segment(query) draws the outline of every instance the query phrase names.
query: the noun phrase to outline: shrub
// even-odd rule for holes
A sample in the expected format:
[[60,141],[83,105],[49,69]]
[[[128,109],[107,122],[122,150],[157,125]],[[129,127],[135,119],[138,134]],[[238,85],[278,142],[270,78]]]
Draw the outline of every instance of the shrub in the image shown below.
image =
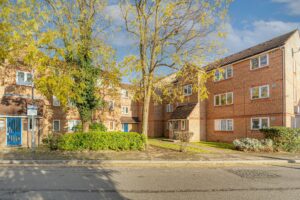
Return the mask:
[[233,141],[233,146],[234,144],[235,149],[242,151],[273,151],[273,141],[269,139],[257,140],[259,139],[249,138],[244,138],[242,139],[237,139]]
[[131,132],[127,133],[121,132],[98,132],[92,131],[88,133],[72,133],[63,135],[59,143],[59,149],[64,150],[121,150],[143,150],[145,146],[145,139],[144,135],[137,133]]
[[187,143],[190,142],[190,138],[194,135],[193,134],[192,132],[184,131],[177,131],[179,132],[174,132],[174,134],[175,138],[180,140],[180,151],[182,152],[186,152]]
[[49,134],[44,138],[42,140],[43,144],[44,144],[51,150],[58,150],[59,143],[61,138],[61,135],[57,134]]
[[285,127],[269,127],[271,128],[266,128],[259,130],[264,134],[266,138],[273,140],[275,148],[279,150],[281,150],[291,152],[299,151],[300,149],[300,129],[297,129]]
[[[107,130],[106,126],[103,123],[99,122],[94,122],[90,124],[89,127],[90,131],[106,132]],[[82,130],[82,124],[78,124],[78,125],[74,127],[74,131],[77,132],[81,132]]]

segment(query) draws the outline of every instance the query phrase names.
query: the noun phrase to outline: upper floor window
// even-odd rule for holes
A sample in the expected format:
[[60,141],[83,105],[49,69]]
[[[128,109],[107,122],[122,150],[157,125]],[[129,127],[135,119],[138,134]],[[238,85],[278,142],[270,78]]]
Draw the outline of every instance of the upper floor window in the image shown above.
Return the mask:
[[123,90],[122,88],[121,93],[122,98],[128,98],[129,94],[128,96],[128,91],[124,89]]
[[33,79],[32,74],[28,72],[18,71],[17,70],[17,74],[16,81],[17,85],[24,85],[31,86],[33,81]]
[[114,105],[115,107],[114,102],[115,101],[109,101],[108,104],[109,110],[114,110]]
[[53,120],[53,131],[55,132],[59,132],[60,130],[60,120]]
[[268,98],[269,96],[269,85],[262,85],[264,86],[260,86],[251,88],[250,93],[251,91],[251,99],[253,99]]
[[56,96],[53,96],[53,106],[60,106],[60,102]]
[[192,84],[188,84],[190,85],[185,85],[183,88],[183,92],[184,96],[187,96],[192,95]]
[[267,117],[258,117],[256,118],[251,118],[251,130],[258,130],[262,128],[266,128],[269,127],[269,118]]
[[215,131],[233,131],[233,119],[218,119],[214,121],[215,125]]
[[166,112],[173,112],[173,105],[171,104],[167,104],[166,107]]
[[128,114],[129,113],[129,109],[128,106],[122,106],[122,114]]
[[229,105],[233,104],[233,92],[229,92],[227,93],[219,94],[214,96],[214,105],[216,106]]
[[252,70],[264,67],[269,65],[269,56],[268,54],[264,54],[264,55],[259,56],[251,59],[250,63],[252,64],[250,64],[251,70]]
[[230,64],[230,66],[223,67],[222,70],[216,70],[215,74],[214,81],[219,81],[231,78],[233,75],[233,68]]

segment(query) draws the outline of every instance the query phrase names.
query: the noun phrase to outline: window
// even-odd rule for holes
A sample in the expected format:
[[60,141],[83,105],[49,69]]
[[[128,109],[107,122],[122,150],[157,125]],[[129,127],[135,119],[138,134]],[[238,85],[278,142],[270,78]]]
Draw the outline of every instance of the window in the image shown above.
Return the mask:
[[129,108],[128,110],[128,106],[122,106],[122,114],[128,114]]
[[76,131],[76,128],[79,124],[80,126],[81,121],[79,120],[68,120],[68,131],[71,132]]
[[269,127],[269,118],[267,117],[259,117],[257,118],[251,118],[251,130],[258,130],[262,128],[266,128]]
[[122,89],[121,92],[121,97],[124,98],[128,98],[128,91],[124,89]]
[[215,131],[233,131],[234,127],[233,129],[233,119],[218,119],[214,121],[215,125]]
[[108,104],[109,110],[114,110],[114,101],[109,101]]
[[263,85],[265,86],[260,86],[251,88],[251,99],[253,99],[268,98],[269,96],[269,85]]
[[264,54],[264,55],[259,56],[251,59],[250,64],[251,70],[252,70],[264,67],[269,65],[269,58],[268,54]]
[[233,68],[230,64],[230,66],[223,67],[221,70],[216,70],[214,78],[214,81],[219,81],[228,79],[232,77],[233,77]]
[[110,121],[109,124],[109,130],[115,130],[115,122],[114,121]]
[[181,120],[181,130],[186,130],[186,120]]
[[190,83],[189,85],[185,85],[183,88],[183,92],[184,96],[188,96],[192,94],[192,86]]
[[178,121],[174,121],[173,124],[173,126],[174,130],[178,130],[178,124],[179,126]]
[[0,119],[0,131],[3,131],[5,128],[5,119]]
[[53,96],[53,106],[60,106],[60,101],[56,98],[58,97]]
[[233,92],[229,92],[227,93],[219,94],[214,96],[214,102],[215,106],[229,105],[233,104]]
[[[33,118],[28,118],[28,131],[32,131],[33,126],[32,119]],[[33,120],[35,121],[35,129],[37,126],[37,119]]]
[[31,73],[27,72],[17,71],[17,75],[16,79],[17,79],[16,81],[17,85],[22,85],[31,86],[32,84],[33,78]]
[[53,120],[53,131],[55,132],[59,132],[60,130],[60,120]]
[[167,104],[166,108],[166,112],[173,112],[173,105],[171,104]]

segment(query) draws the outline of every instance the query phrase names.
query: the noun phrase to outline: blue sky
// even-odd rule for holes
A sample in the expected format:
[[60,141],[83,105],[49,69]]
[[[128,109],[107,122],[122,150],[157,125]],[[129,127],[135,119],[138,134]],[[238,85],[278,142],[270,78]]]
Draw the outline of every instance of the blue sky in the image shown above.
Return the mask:
[[[224,41],[224,46],[227,50],[227,55],[237,52],[282,34],[286,33],[295,29],[300,28],[300,0],[235,0],[230,6],[228,23],[226,24],[228,37]],[[134,49],[131,44],[133,42],[130,36],[123,32],[111,33],[111,42],[113,46],[117,51],[117,58],[119,62],[127,55],[134,53]],[[122,24],[122,19],[119,6],[115,4],[111,4],[106,10],[115,22]],[[126,78],[123,80],[126,82]]]

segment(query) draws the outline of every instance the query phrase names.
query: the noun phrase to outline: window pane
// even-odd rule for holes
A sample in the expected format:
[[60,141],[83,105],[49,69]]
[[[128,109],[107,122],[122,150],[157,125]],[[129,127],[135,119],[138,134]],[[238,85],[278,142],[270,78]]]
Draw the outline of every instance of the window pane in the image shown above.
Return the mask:
[[228,66],[230,67],[227,67],[227,78],[231,78],[232,76],[232,66]]
[[259,123],[259,119],[258,118],[256,119],[252,119],[252,129],[259,129],[260,128]]
[[226,120],[221,120],[221,130],[226,130],[226,126],[227,128],[226,123],[227,123]]
[[232,104],[233,102],[233,93],[229,92],[231,93],[227,93],[227,104]]
[[233,120],[227,120],[227,130],[232,131],[233,129]]
[[25,81],[25,76],[24,72],[18,72],[17,75],[18,79],[17,77],[17,82],[23,84]]
[[226,103],[226,94],[222,94],[221,97],[221,105],[225,105]]
[[59,131],[59,121],[54,121],[53,125],[54,127],[54,131]]
[[268,64],[268,60],[267,57],[268,59],[267,55],[264,55],[260,57],[260,66],[264,66]]
[[219,70],[216,70],[215,73],[215,81],[219,81],[220,79],[220,74]]
[[178,130],[178,121],[174,121],[174,129],[177,130]]
[[220,105],[220,97],[221,96],[217,95],[215,97],[215,105],[218,105],[216,106]]
[[258,68],[259,66],[258,62],[258,58],[255,58],[251,59],[251,68],[254,69]]
[[261,98],[265,98],[269,96],[269,91],[268,86],[264,86],[260,88],[261,90]]
[[252,93],[251,91],[252,95],[251,98],[254,99],[260,98],[259,97],[259,88],[257,87],[251,89]]
[[32,74],[31,73],[27,73],[27,77],[26,82],[28,84],[32,84]]
[[262,118],[261,121],[261,128],[267,128],[268,126],[268,118]]

